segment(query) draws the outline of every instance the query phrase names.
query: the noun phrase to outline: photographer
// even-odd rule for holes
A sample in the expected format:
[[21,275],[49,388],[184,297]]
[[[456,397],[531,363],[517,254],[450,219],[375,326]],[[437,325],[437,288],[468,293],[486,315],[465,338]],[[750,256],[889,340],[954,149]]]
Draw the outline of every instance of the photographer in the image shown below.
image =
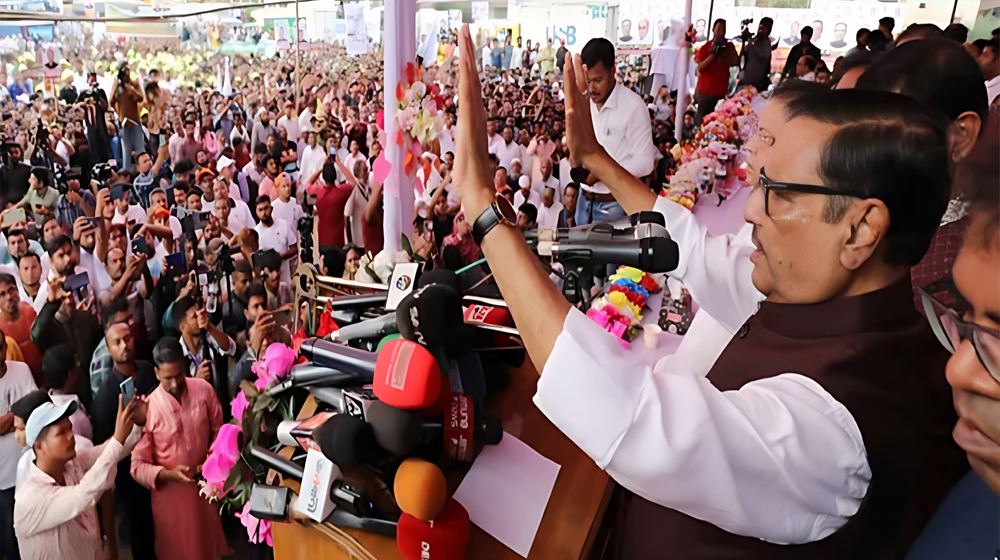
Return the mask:
[[31,173],[31,166],[24,162],[24,151],[21,145],[12,142],[3,144],[0,148],[2,152],[2,166],[0,166],[0,198],[4,204],[8,203],[14,203],[21,200],[29,189],[29,177]]
[[43,167],[33,167],[30,172],[29,181],[29,190],[16,206],[24,208],[32,214],[35,222],[40,224],[45,217],[54,213],[56,205],[59,199],[59,192],[49,186],[50,170]]
[[757,34],[751,38],[748,27],[743,28],[743,54],[745,61],[737,86],[743,86],[747,85],[755,87],[759,92],[767,91],[770,84],[771,53],[775,46],[771,44],[769,36],[773,26],[773,20],[769,17],[763,17],[759,24]]
[[138,105],[144,98],[136,83],[132,81],[129,68],[126,64],[119,71],[110,101],[111,105],[115,106],[122,125],[121,135],[123,168],[127,169],[132,166],[133,153],[137,155],[145,152],[145,146],[144,137],[141,125]]
[[58,189],[61,194],[56,205],[55,216],[58,223],[67,231],[74,231],[74,225],[77,219],[83,216],[93,217],[96,205],[96,200],[93,193],[89,190],[82,190],[80,184],[81,176],[76,172],[70,171],[65,173],[56,180],[60,183]]
[[87,143],[90,148],[91,159],[89,164],[94,165],[107,162],[112,158],[111,139],[107,126],[106,113],[109,107],[109,102],[106,93],[98,85],[96,72],[91,72],[88,76],[88,83],[91,89],[82,92],[78,100],[84,112],[84,121],[86,125],[87,137]]
[[714,111],[717,103],[728,94],[729,68],[739,64],[739,56],[734,45],[726,39],[726,21],[720,18],[716,20],[713,26],[713,36],[711,41],[704,44],[697,51],[695,58],[697,65],[698,74],[695,97],[698,108],[695,119],[696,125],[700,125],[706,115]]

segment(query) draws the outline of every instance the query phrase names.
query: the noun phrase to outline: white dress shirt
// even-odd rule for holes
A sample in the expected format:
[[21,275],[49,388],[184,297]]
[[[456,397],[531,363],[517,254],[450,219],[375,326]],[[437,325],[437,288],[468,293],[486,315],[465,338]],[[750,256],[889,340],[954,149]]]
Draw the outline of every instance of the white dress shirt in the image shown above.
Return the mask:
[[537,226],[540,230],[544,229],[553,230],[557,229],[559,213],[565,208],[559,201],[553,201],[552,207],[546,207],[543,202],[537,208]]
[[127,212],[123,216],[116,207],[114,216],[112,220],[112,224],[124,224],[128,225],[137,224],[145,224],[147,221],[147,215],[140,205],[129,205]]
[[[627,171],[635,177],[644,177],[652,172],[659,155],[652,141],[651,123],[647,107],[640,96],[618,82],[602,108],[598,110],[592,99],[590,104],[596,138],[612,158]],[[582,189],[597,193],[610,193],[609,189],[601,181],[592,186],[582,185]]]
[[300,179],[306,181],[311,178],[314,173],[321,171],[326,161],[328,153],[326,148],[317,144],[313,147],[306,146],[301,152]]
[[987,104],[991,104],[994,99],[1000,94],[1000,74],[992,79],[986,82],[987,94]]
[[[679,244],[681,263],[671,275],[684,283],[702,306],[675,357],[664,357],[637,344],[625,351],[613,337],[575,308],[570,311],[541,376],[534,402],[547,417],[618,482],[643,497],[734,533],[780,544],[813,542],[833,533],[858,511],[872,478],[861,433],[850,412],[817,383],[802,374],[789,373],[748,383],[736,391],[719,391],[705,377],[734,332],[755,311],[762,296],[752,285],[746,229],[739,234],[711,237],[686,209],[661,197],[653,208],[665,215],[670,236]],[[717,324],[700,319],[707,311]]]
[[520,206],[526,202],[531,204],[538,208],[541,204],[541,196],[534,190],[529,188],[527,198],[526,200],[522,190],[520,189],[514,193],[513,204],[515,211],[519,210]]
[[[235,206],[231,209],[230,214],[228,219],[229,225],[228,229],[236,234],[244,228],[250,229],[254,229],[256,222],[247,204],[238,198],[233,199]],[[204,212],[214,212],[216,201],[206,202],[203,199],[202,208]]]
[[511,167],[511,162],[515,159],[523,160],[525,153],[524,148],[512,140],[509,144],[504,142],[501,136],[501,142],[490,144],[489,151],[497,156],[499,167],[503,167],[510,172]]
[[532,190],[541,193],[547,186],[552,188],[557,192],[556,199],[561,198],[560,180],[550,174],[549,178],[544,180],[540,177],[532,183]]
[[[286,252],[297,243],[297,230],[283,219],[273,219],[270,228],[262,222],[257,224],[254,229],[258,232],[259,248],[262,252],[273,248],[280,255]],[[287,284],[291,284],[290,261],[283,258],[280,281]]]

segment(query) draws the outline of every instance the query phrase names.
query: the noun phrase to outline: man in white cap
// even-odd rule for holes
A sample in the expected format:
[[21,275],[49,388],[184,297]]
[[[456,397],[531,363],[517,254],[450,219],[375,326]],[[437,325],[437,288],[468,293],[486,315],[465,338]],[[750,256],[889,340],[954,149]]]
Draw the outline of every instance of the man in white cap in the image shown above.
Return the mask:
[[[223,179],[229,184],[229,196],[235,200],[241,200],[246,202],[249,196],[249,190],[246,181],[246,176],[236,170],[235,160],[221,154],[216,166],[218,173],[218,178]],[[238,175],[240,180],[234,179]]]
[[519,190],[514,193],[514,200],[513,204],[514,208],[519,208],[526,202],[533,204],[537,208],[542,203],[539,194],[535,190],[531,189],[531,181],[530,177],[526,175],[522,175],[518,180]]
[[145,424],[146,403],[137,395],[126,407],[120,402],[113,436],[103,445],[77,452],[70,417],[77,409],[77,401],[66,401],[60,405],[45,402],[32,412],[25,426],[26,443],[35,452],[35,460],[25,481],[18,490],[14,514],[14,526],[22,557],[31,559],[94,560],[104,558],[95,501],[114,484],[118,461],[129,455],[143,433],[141,426]]
[[553,187],[547,186],[542,190],[542,204],[537,207],[537,225],[539,229],[546,229],[553,230],[557,229],[560,214],[564,207],[560,202],[555,200],[555,195],[556,191]]

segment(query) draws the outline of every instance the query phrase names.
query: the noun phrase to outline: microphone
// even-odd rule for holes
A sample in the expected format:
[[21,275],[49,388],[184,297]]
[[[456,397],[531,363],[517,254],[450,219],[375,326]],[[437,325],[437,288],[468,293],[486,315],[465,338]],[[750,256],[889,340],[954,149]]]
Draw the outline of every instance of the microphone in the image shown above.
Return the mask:
[[376,450],[376,446],[371,427],[361,419],[344,414],[337,414],[328,419],[325,423],[313,430],[312,437],[319,447],[324,456],[337,465],[344,468],[366,462],[370,462]]
[[367,416],[375,440],[379,446],[397,456],[404,457],[410,455],[419,445],[441,438],[440,444],[448,458],[470,462],[473,458],[475,441],[490,445],[497,445],[503,437],[502,422],[496,416],[477,415],[474,402],[468,395],[450,394],[444,416],[431,420],[422,420],[413,413],[378,402],[372,403]]
[[456,334],[464,332],[462,302],[459,292],[443,284],[433,284],[413,291],[400,301],[396,311],[397,322],[400,334],[405,338],[419,343],[433,350],[443,347],[450,350],[460,346],[464,339]]
[[426,408],[435,402],[441,390],[442,377],[437,360],[427,349],[413,341],[404,339],[396,339],[386,343],[379,352],[373,382],[374,392],[378,399],[391,406],[406,409],[419,409]]
[[300,465],[273,452],[259,445],[253,445],[250,452],[251,456],[284,476],[292,478],[301,481],[304,474],[304,469]]
[[417,287],[422,288],[431,285],[437,284],[447,286],[451,288],[457,293],[462,293],[459,277],[452,270],[445,268],[436,268],[421,275],[417,282]]
[[342,372],[356,375],[362,381],[354,384],[359,385],[370,383],[375,370],[376,354],[330,341],[314,337],[303,341],[300,348],[300,354],[316,364]]
[[425,522],[430,522],[437,518],[445,506],[448,498],[447,487],[447,481],[444,474],[437,465],[416,457],[412,457],[405,460],[401,463],[396,473],[393,486],[396,503],[403,512]]
[[556,243],[551,246],[551,255],[558,260],[581,258],[604,264],[611,263],[628,265],[650,273],[670,272],[678,266],[679,250],[677,244],[672,239],[661,237],[647,237],[639,239],[629,239],[621,241],[589,241],[578,243]]
[[409,514],[404,513],[400,516],[396,532],[397,546],[406,560],[463,560],[470,533],[470,522],[468,513],[463,506],[453,499],[449,499],[441,512],[433,522],[426,523]]
[[387,335],[399,332],[396,313],[394,312],[379,317],[340,327],[339,331],[334,331],[331,336],[333,340],[346,342],[352,340],[374,338],[380,339]]
[[326,304],[330,309],[337,310],[374,307],[384,307],[388,296],[388,292],[368,295],[356,295],[342,296],[329,299]]

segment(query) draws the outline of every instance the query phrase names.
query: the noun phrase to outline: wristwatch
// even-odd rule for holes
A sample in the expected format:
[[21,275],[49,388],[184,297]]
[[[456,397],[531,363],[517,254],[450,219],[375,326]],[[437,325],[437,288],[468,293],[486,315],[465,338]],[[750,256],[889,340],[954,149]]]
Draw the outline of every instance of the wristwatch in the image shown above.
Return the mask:
[[472,228],[472,234],[473,238],[477,244],[481,244],[484,237],[498,225],[502,223],[509,226],[516,226],[517,215],[511,203],[504,197],[497,195],[491,205],[484,210],[474,222]]

